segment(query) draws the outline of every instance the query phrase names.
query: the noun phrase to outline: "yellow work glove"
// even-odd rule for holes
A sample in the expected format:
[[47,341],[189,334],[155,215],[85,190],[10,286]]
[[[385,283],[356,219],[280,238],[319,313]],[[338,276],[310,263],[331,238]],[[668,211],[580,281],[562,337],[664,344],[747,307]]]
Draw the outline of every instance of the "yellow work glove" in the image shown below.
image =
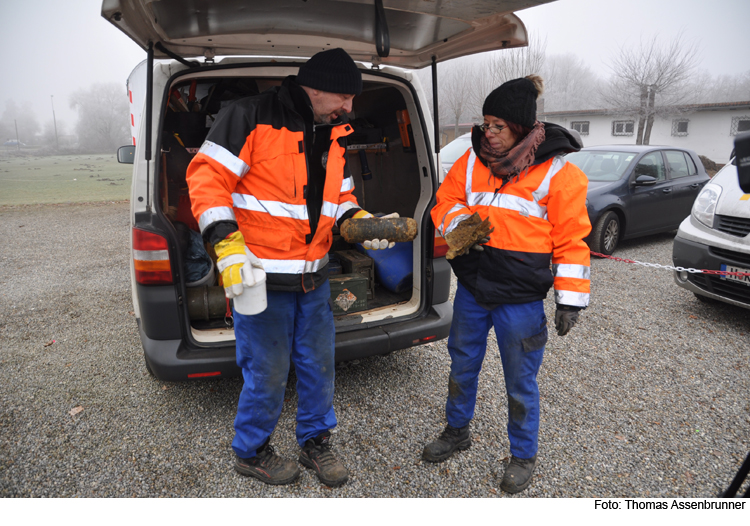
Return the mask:
[[[364,240],[363,245],[366,249],[370,249],[374,250],[392,248],[395,244],[395,242],[390,242],[386,239]],[[398,213],[393,213],[377,218],[368,212],[361,210],[354,214],[353,218],[359,219],[362,218],[370,218],[381,219],[396,218],[400,217]]]
[[[250,267],[263,268],[259,259],[246,249],[244,238],[240,231],[236,231],[217,243],[214,248],[218,258],[217,266],[221,274],[226,297],[231,299],[243,293],[243,274],[245,278],[245,285],[251,286],[255,283],[249,283],[248,280],[253,280],[253,274]],[[241,273],[242,267],[246,267],[245,271]]]

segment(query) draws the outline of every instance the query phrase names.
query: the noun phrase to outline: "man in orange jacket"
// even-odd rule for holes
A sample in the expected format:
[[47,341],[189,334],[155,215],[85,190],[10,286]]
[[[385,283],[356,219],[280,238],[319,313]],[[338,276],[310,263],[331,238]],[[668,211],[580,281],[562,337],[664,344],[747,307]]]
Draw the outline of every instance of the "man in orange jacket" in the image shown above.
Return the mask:
[[490,93],[483,105],[484,123],[472,129],[472,147],[452,167],[437,193],[437,203],[430,214],[443,237],[476,212],[494,228],[489,237],[450,261],[458,282],[448,348],[451,358],[446,414],[448,425],[438,439],[424,446],[423,459],[436,463],[471,445],[470,423],[474,415],[478,377],[486,351],[489,330],[494,326],[503,367],[508,400],[508,432],[512,457],[499,486],[512,494],[529,486],[537,460],[539,419],[539,393],[536,379],[547,340],[547,322],[542,301],[554,284],[556,306],[555,325],[560,336],[568,333],[589,301],[589,249],[583,240],[591,229],[586,209],[587,177],[574,165],[565,161],[561,154],[581,149],[575,137],[562,127],[536,120],[536,99],[542,91],[542,78],[532,76],[508,81]]
[[[300,475],[296,463],[276,455],[269,441],[281,412],[290,361],[296,366],[298,402],[296,437],[302,449],[298,462],[314,471],[323,484],[336,487],[348,481],[348,471],[330,450],[330,431],[337,423],[333,407],[335,332],[330,300],[328,254],[332,241],[332,227],[351,217],[372,217],[358,207],[346,155],[346,136],[353,132],[345,117],[362,88],[361,73],[344,49],[333,49],[316,54],[280,86],[255,96],[238,100],[221,113],[188,170],[187,177],[193,211],[205,239],[214,246],[227,297],[232,298],[243,293],[242,267],[256,266],[266,271],[267,310],[252,316],[234,313],[238,365],[242,368],[244,383],[238,405],[233,444],[236,471],[270,484],[287,484]],[[372,248],[388,248],[388,240],[373,240]]]

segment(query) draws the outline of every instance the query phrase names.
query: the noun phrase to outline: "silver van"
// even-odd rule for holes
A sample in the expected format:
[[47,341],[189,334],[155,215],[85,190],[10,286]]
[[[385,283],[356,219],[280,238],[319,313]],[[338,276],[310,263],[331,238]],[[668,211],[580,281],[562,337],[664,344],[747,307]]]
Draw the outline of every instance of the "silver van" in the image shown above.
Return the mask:
[[676,284],[693,292],[698,300],[707,302],[720,301],[750,310],[750,194],[746,194],[739,186],[737,169],[734,159],[718,172],[702,190],[694,202],[691,213],[680,225],[673,247],[673,262],[675,266],[692,269],[729,272],[735,274],[693,273],[683,270],[673,272]]
[[443,240],[436,236],[429,212],[434,203],[438,180],[437,124],[430,115],[438,96],[427,96],[413,70],[431,66],[435,86],[438,62],[484,51],[528,45],[526,28],[513,11],[546,2],[480,0],[467,3],[387,0],[247,1],[190,0],[103,0],[102,15],[146,51],[146,60],[135,68],[128,81],[134,144],[119,151],[121,160],[134,163],[131,200],[132,255],[131,274],[133,304],[148,369],[158,378],[171,381],[238,375],[230,306],[216,280],[214,257],[201,241],[192,213],[185,178],[186,166],[200,147],[217,114],[231,102],[277,85],[316,52],[341,46],[353,57],[362,72],[364,88],[348,118],[354,129],[347,146],[359,204],[369,212],[395,212],[418,221],[419,233],[415,241],[370,257],[335,235],[331,254],[332,290],[343,280],[361,301],[351,303],[355,307],[335,312],[337,361],[376,355],[446,338],[453,312],[449,297],[451,273]]

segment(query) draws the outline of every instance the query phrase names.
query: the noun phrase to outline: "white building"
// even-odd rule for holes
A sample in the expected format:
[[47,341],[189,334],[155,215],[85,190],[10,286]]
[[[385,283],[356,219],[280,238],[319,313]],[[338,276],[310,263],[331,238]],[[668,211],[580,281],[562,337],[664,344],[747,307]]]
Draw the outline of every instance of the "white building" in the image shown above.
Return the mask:
[[[719,164],[727,163],[734,144],[734,137],[737,133],[750,130],[750,101],[725,103],[699,104],[681,107],[678,115],[664,118],[655,117],[649,141],[649,145],[665,145],[685,147],[693,150]],[[570,111],[540,112],[538,116],[539,120],[559,124],[570,129],[576,129],[581,135],[585,146],[591,146],[611,144],[635,144],[638,125],[638,116],[617,114],[610,110],[576,110]]]

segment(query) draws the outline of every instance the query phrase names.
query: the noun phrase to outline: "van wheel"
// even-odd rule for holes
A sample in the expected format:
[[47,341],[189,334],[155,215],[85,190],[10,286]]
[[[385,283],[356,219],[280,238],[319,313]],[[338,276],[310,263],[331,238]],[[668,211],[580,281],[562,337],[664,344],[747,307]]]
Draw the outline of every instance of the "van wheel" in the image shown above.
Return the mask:
[[609,211],[602,216],[598,221],[591,236],[591,251],[600,253],[606,255],[611,255],[614,251],[618,243],[620,235],[620,220],[615,212]]
[[152,370],[144,354],[144,362],[147,370],[150,375],[150,376],[155,377],[155,375]]

